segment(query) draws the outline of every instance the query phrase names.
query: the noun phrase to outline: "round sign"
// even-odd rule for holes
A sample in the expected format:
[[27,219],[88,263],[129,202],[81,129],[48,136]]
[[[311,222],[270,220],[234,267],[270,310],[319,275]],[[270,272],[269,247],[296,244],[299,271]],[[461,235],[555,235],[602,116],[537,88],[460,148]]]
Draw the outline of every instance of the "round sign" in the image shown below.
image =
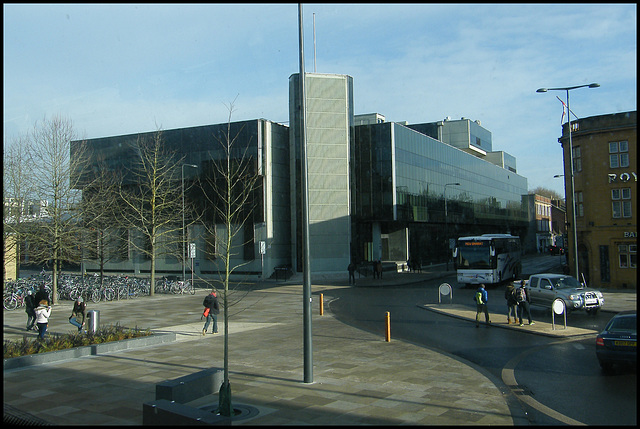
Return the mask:
[[439,290],[442,295],[447,295],[451,292],[451,288],[450,284],[446,283],[444,283],[439,286]]
[[552,307],[554,313],[559,315],[563,313],[565,310],[565,306],[564,302],[560,299],[557,299],[553,302]]

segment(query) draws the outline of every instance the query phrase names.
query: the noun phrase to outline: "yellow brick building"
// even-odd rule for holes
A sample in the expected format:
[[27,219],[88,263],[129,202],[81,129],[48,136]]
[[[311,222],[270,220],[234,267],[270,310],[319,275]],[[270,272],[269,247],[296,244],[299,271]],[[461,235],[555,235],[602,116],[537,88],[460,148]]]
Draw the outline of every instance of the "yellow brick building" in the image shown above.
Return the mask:
[[[578,241],[578,268],[590,287],[607,288],[637,288],[637,220],[638,216],[637,181],[637,110],[621,113],[602,115],[579,119],[571,123],[574,170],[574,196],[567,195],[567,220],[571,222],[571,210],[576,209],[576,225]],[[568,124],[564,124],[562,137],[558,139],[563,148],[566,192],[570,191],[569,150],[569,135]],[[574,267],[573,246],[569,245],[569,266]],[[573,228],[568,226],[569,243],[573,242]]]

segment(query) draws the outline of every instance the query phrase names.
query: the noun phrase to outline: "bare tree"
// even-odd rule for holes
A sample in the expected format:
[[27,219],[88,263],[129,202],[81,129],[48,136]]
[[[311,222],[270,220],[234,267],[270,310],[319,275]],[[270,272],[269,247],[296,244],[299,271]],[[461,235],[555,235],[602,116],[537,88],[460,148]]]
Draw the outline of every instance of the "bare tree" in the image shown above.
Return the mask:
[[224,329],[224,379],[219,394],[219,413],[225,416],[231,416],[233,411],[229,378],[229,348],[228,337],[230,298],[230,275],[246,263],[237,263],[238,250],[247,243],[243,233],[246,225],[253,226],[251,222],[260,185],[256,157],[249,156],[250,145],[246,142],[238,144],[238,134],[231,136],[231,119],[233,112],[233,102],[228,105],[229,114],[227,129],[222,138],[216,138],[220,150],[209,154],[211,162],[203,167],[202,180],[202,187],[206,202],[206,208],[212,211],[207,215],[203,214],[205,235],[215,237],[215,256],[220,260],[223,289]]
[[77,184],[78,176],[71,175],[73,171],[82,170],[82,167],[76,164],[85,162],[86,157],[82,155],[87,147],[81,142],[74,147],[75,155],[71,158],[71,142],[78,139],[71,120],[55,115],[50,120],[44,119],[40,124],[36,123],[29,137],[28,151],[32,168],[30,176],[34,186],[34,196],[39,201],[45,201],[49,203],[44,209],[46,217],[32,224],[36,227],[28,233],[29,255],[33,261],[43,263],[52,262],[52,303],[57,300],[57,277],[63,261],[79,262],[80,212],[79,207],[81,195]]
[[563,198],[562,196],[555,191],[547,188],[542,187],[538,187],[534,189],[529,191],[529,194],[536,194],[540,195],[556,200],[562,200]]
[[[27,137],[20,137],[11,141],[5,148],[3,156],[3,200],[4,204],[3,219],[3,260],[15,264],[16,278],[19,278],[19,268],[21,257],[20,250],[26,231],[26,224],[36,218],[36,213],[31,214],[30,209],[35,201],[31,200],[34,196],[30,174],[32,169],[29,164],[28,141]],[[3,280],[7,279],[6,264],[3,264]]]
[[97,175],[91,181],[83,187],[82,202],[82,223],[84,228],[83,241],[83,259],[86,252],[87,258],[97,261],[100,269],[100,279],[102,284],[104,277],[104,268],[106,263],[113,260],[126,258],[128,249],[128,234],[123,234],[123,228],[118,228],[122,206],[118,197],[121,184],[121,174],[116,171],[109,170],[106,166],[99,164],[94,169]]
[[[120,191],[120,198],[123,204],[121,216],[123,228],[137,230],[142,240],[130,239],[131,245],[150,260],[150,295],[155,295],[155,274],[157,258],[163,254],[170,254],[180,258],[178,245],[181,241],[181,198],[180,185],[176,186],[180,179],[180,169],[183,159],[178,157],[177,153],[167,150],[163,141],[162,132],[157,130],[150,139],[139,138],[136,143],[137,158],[133,169],[125,174]],[[131,177],[127,178],[128,173]]]

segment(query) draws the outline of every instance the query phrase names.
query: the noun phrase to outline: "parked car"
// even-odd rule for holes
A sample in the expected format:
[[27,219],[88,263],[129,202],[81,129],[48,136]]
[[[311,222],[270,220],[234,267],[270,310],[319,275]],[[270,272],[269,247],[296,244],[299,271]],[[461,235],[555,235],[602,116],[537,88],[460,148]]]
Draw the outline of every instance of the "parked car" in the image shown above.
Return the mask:
[[635,366],[637,362],[637,335],[636,310],[631,311],[625,311],[617,314],[609,321],[604,329],[596,338],[596,353],[599,363],[603,370],[607,371],[611,369],[614,364],[630,364]]
[[549,253],[553,255],[563,255],[565,254],[565,250],[564,248],[559,246],[553,245],[548,248]]
[[563,274],[557,274],[546,273],[531,275],[527,284],[531,305],[536,305],[550,308],[556,299],[561,299],[564,303],[568,313],[575,310],[585,310],[590,314],[595,314],[604,304],[604,298],[601,292],[595,289],[585,287],[575,278],[571,276]]

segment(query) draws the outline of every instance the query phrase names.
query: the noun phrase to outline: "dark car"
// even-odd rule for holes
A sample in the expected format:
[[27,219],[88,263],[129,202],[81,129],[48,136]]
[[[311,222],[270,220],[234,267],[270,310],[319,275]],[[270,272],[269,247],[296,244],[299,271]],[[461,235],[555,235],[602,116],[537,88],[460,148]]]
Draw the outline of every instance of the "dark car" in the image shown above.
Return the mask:
[[611,369],[614,364],[625,364],[636,365],[637,361],[637,337],[636,310],[631,311],[625,311],[617,314],[609,321],[604,329],[596,338],[596,355],[603,370],[607,371]]

